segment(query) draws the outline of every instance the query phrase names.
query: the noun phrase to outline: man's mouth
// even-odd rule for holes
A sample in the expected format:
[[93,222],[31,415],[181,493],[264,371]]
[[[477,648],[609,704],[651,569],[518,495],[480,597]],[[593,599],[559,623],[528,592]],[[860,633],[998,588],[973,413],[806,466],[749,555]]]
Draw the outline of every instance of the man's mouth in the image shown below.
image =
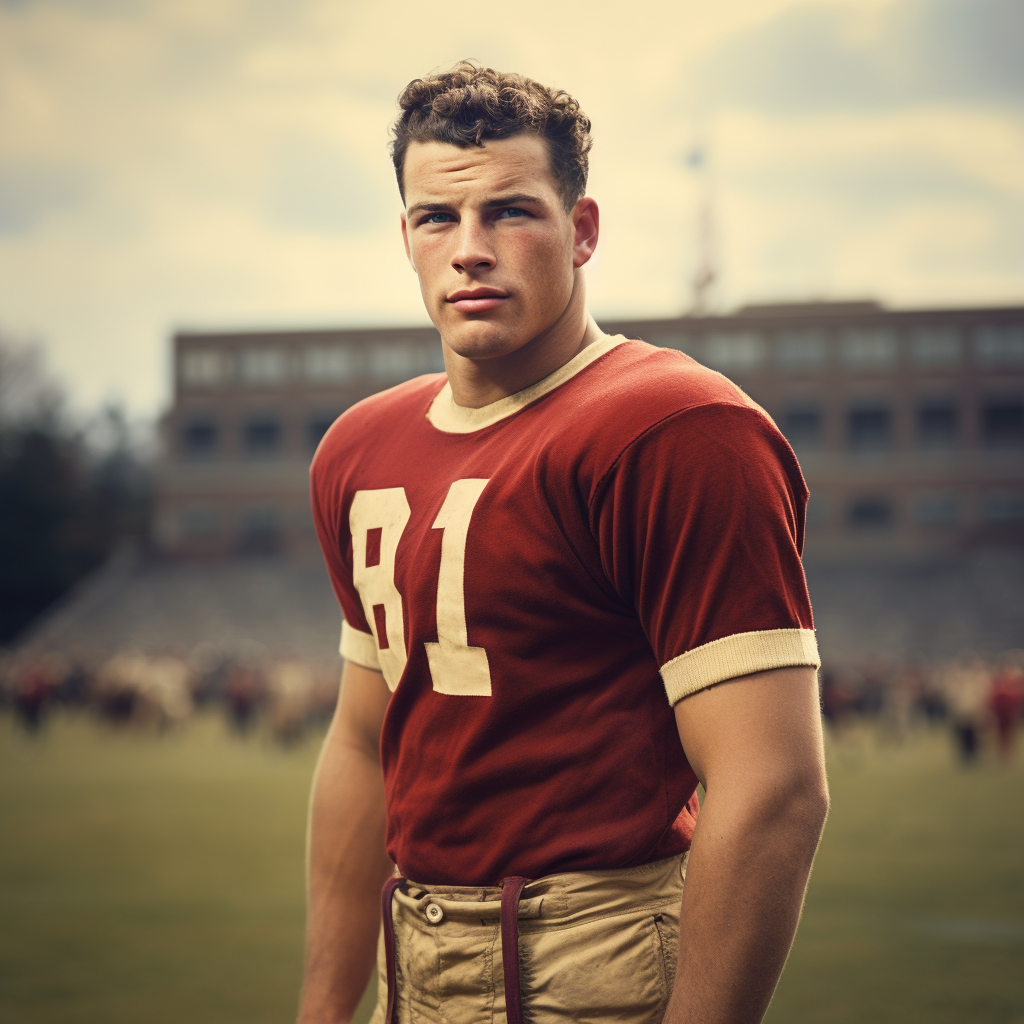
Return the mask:
[[447,296],[446,301],[462,313],[476,313],[488,311],[497,307],[509,297],[507,292],[493,288],[462,289]]

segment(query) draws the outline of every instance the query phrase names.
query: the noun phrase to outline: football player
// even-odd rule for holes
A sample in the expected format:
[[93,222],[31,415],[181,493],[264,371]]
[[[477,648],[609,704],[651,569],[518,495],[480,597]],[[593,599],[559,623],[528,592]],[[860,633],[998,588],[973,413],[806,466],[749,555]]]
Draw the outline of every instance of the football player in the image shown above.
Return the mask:
[[604,334],[587,312],[584,269],[598,245],[599,207],[585,193],[591,125],[574,98],[524,77],[464,63],[406,87],[391,149],[403,201],[402,236],[428,312],[441,335],[446,372],[411,380],[353,406],[336,421],[321,443],[311,469],[313,517],[342,612],[342,688],[314,781],[310,812],[307,965],[299,1019],[305,1024],[350,1021],[379,951],[377,1022],[750,1022],[761,1021],[790,948],[827,806],[816,678],[818,656],[800,555],[807,493],[795,456],[768,416],[729,381],[679,352]]

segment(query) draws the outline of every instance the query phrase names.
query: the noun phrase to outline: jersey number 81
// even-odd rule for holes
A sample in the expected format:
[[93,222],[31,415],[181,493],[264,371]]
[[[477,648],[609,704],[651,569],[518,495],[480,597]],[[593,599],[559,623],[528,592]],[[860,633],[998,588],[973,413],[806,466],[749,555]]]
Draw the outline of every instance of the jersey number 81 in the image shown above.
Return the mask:
[[[377,639],[379,664],[390,689],[394,691],[407,665],[402,597],[395,584],[395,566],[398,545],[411,514],[404,487],[356,491],[348,518],[353,544],[353,582],[359,593],[364,612]],[[434,691],[451,695],[490,696],[492,692],[489,666],[485,648],[469,646],[465,604],[464,578],[465,556],[470,520],[488,479],[464,479],[453,482],[431,528],[443,530],[441,557],[437,593],[437,642],[425,644]]]

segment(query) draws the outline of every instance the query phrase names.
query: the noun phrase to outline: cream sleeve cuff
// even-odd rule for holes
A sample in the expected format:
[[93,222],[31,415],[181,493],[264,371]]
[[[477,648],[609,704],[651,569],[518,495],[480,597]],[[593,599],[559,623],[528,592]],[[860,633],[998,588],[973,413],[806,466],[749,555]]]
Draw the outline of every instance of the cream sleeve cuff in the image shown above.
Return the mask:
[[373,635],[351,627],[348,622],[343,620],[339,650],[344,659],[360,666],[377,671],[382,671],[378,657],[376,640]]
[[814,630],[787,628],[734,634],[697,647],[667,662],[660,670],[669,701],[673,705],[683,698],[699,690],[723,681],[761,671],[779,668],[801,666],[821,667]]

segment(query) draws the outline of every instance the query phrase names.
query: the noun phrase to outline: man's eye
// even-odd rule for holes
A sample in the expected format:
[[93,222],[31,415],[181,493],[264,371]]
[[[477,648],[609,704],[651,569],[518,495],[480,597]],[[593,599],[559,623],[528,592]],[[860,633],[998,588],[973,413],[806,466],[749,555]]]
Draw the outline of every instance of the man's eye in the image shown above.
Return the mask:
[[440,211],[436,211],[426,215],[421,222],[423,224],[439,224],[448,222],[454,219],[450,213]]
[[522,209],[509,207],[502,209],[499,214],[499,218],[517,218],[529,216],[528,212]]

